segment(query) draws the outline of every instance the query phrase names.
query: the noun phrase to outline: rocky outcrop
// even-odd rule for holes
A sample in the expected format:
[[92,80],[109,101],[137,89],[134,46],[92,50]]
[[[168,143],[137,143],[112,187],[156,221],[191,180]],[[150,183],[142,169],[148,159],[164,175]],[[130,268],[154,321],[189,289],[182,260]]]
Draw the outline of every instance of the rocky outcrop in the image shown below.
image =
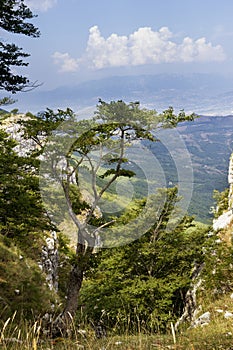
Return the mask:
[[[57,292],[58,288],[58,269],[59,265],[58,242],[57,235],[55,231],[51,231],[53,232],[48,232],[48,235],[45,239],[45,244],[42,248],[41,256],[41,260],[38,264],[42,271],[45,273],[48,286],[50,290]],[[23,114],[11,114],[1,121],[0,128],[1,128],[10,135],[13,139],[17,141],[17,144],[14,148],[18,155],[22,157],[26,157],[30,155],[30,153],[37,149],[38,145],[34,140],[25,138],[24,135],[24,129],[20,122],[22,120],[27,120],[31,118]]]
[[204,264],[199,265],[195,264],[192,275],[192,282],[190,288],[187,292],[185,296],[183,313],[179,320],[176,322],[175,326],[175,330],[177,330],[181,323],[188,322],[194,324],[196,320],[196,316],[199,310],[198,311],[197,298],[197,292],[200,287],[202,283],[202,280],[200,276],[204,266]]
[[230,159],[229,166],[228,177],[229,189],[228,206],[228,210],[221,215],[216,219],[213,222],[213,229],[216,231],[223,229],[230,225],[230,224],[233,220],[233,154],[232,154]]
[[0,128],[4,129],[4,131],[8,133],[13,139],[17,141],[18,144],[16,145],[14,149],[18,154],[19,156],[24,157],[28,155],[31,152],[36,149],[37,145],[36,146],[36,142],[31,139],[27,139],[23,137],[24,133],[22,126],[19,122],[21,121],[19,120],[27,120],[30,118],[23,114],[11,114],[13,115],[9,115],[6,119],[1,120]]
[[233,211],[233,154],[232,154],[230,159],[229,168],[228,176],[229,190],[229,202],[228,200],[229,209]]
[[46,245],[43,246],[42,251],[41,257],[41,261],[39,265],[42,271],[45,272],[46,276],[47,283],[50,289],[51,290],[58,291],[58,271],[59,263],[58,244],[57,235],[55,231],[53,231],[50,236],[46,238]]
[[[192,278],[192,283],[185,297],[183,314],[177,322],[175,326],[175,330],[179,327],[181,323],[186,322],[190,323],[190,327],[206,326],[210,322],[210,318],[211,314],[208,311],[198,317],[197,316],[200,310],[197,305],[197,292],[202,284],[201,274],[204,264],[194,267]],[[213,221],[213,229],[216,231],[223,229],[227,227],[232,223],[233,219],[233,153],[230,159],[228,175],[229,190],[228,205],[228,210],[221,215]],[[229,317],[233,317],[233,314],[230,312],[226,312],[224,316],[225,318]]]

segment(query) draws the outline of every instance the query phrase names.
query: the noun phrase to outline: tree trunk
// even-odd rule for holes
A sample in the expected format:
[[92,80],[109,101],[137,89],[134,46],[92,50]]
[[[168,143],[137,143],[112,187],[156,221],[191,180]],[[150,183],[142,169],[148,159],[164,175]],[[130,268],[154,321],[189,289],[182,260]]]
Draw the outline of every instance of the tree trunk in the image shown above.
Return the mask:
[[73,317],[75,314],[77,310],[78,304],[78,296],[82,285],[85,268],[83,266],[79,266],[79,264],[75,266],[74,265],[70,273],[68,288],[66,305],[64,309],[63,314],[64,315],[68,314]]
[[85,244],[78,243],[76,253],[77,260],[73,266],[69,276],[66,304],[64,309],[62,313],[56,319],[52,326],[52,336],[55,337],[62,336],[66,336],[70,334],[71,329],[71,325],[78,308],[78,298],[79,294],[82,284],[84,276],[84,272],[85,272],[88,266],[89,258],[93,251],[93,247],[85,247]]

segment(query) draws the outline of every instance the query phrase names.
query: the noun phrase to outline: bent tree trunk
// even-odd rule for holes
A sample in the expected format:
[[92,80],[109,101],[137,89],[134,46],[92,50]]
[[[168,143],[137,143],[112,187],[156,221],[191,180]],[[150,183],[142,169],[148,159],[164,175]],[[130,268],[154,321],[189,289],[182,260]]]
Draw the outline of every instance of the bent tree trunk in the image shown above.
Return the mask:
[[72,267],[69,277],[68,284],[66,303],[63,312],[59,315],[55,321],[52,326],[52,337],[65,336],[69,335],[71,331],[71,325],[72,323],[78,308],[78,298],[82,284],[85,272],[88,266],[89,259],[93,251],[93,247],[86,247],[84,244],[78,243],[76,253],[76,260]]
[[85,268],[80,264],[78,264],[73,266],[71,272],[70,272],[68,288],[67,295],[67,299],[63,314],[67,319],[67,315],[73,317],[75,314],[77,310],[78,304],[78,298],[80,290],[82,285]]

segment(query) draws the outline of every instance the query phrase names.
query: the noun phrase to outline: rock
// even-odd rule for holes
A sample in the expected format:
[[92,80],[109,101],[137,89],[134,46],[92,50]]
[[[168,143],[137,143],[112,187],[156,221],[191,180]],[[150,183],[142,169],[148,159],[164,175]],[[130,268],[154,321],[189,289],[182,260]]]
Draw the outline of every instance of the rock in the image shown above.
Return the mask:
[[216,231],[222,229],[226,227],[230,224],[233,219],[233,217],[232,210],[228,210],[228,211],[219,216],[218,219],[213,220],[213,229]]
[[96,338],[101,339],[101,338],[105,338],[107,336],[106,331],[106,329],[104,325],[100,322],[96,325],[98,326],[94,326],[95,334]]
[[197,319],[192,323],[191,327],[195,327],[194,328],[198,326],[205,326],[209,324],[210,322],[210,316],[211,316],[210,312],[205,312],[205,313],[198,317],[198,319]]
[[221,313],[225,312],[221,309],[216,309],[216,312]]
[[213,222],[213,228],[215,231],[226,228],[233,220],[233,155],[232,153],[230,160],[228,174],[229,191],[228,204],[228,210],[221,215],[216,219]]
[[50,290],[54,290],[57,291],[58,289],[58,269],[59,263],[58,244],[57,235],[55,231],[52,231],[50,237],[46,237],[46,244],[42,249],[41,260],[39,263],[40,268],[46,273],[46,279]]
[[210,324],[206,322],[204,323],[203,324],[202,322],[201,327],[204,327]]
[[47,249],[50,251],[53,251],[55,246],[55,243],[53,238],[47,238],[46,241],[47,245]]
[[202,278],[201,280],[200,275],[204,266],[204,264],[199,265],[195,264],[192,274],[192,283],[190,288],[187,292],[185,298],[185,304],[182,316],[180,318],[176,323],[175,326],[175,330],[177,330],[181,323],[187,321],[191,323],[191,328],[196,316],[197,312],[199,311],[197,305],[197,292],[200,287],[202,283]]
[[233,318],[233,313],[232,313],[228,311],[226,311],[224,315],[224,318]]

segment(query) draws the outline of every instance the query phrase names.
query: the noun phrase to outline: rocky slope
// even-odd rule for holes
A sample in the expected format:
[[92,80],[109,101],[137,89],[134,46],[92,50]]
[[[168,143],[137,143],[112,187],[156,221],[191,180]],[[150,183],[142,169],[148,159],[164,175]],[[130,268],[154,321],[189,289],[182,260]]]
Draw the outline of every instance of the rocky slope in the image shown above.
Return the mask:
[[216,232],[218,230],[227,228],[231,223],[233,220],[233,153],[230,158],[228,176],[229,189],[228,206],[228,210],[218,217],[213,223],[213,228]]

